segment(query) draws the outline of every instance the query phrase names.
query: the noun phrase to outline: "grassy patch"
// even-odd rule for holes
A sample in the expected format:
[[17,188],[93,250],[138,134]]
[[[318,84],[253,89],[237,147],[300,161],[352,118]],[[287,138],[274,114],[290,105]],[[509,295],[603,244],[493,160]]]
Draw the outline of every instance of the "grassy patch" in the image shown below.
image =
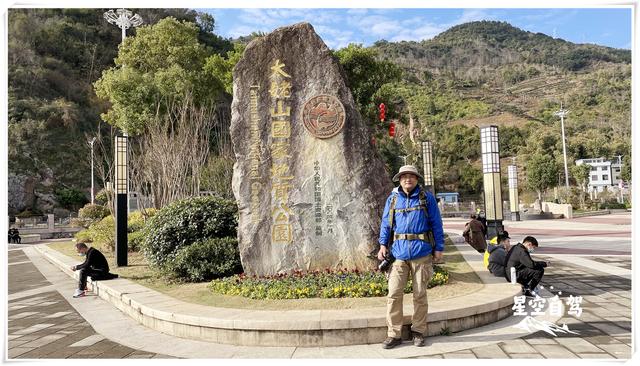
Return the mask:
[[[318,298],[279,300],[255,300],[240,296],[230,296],[213,293],[208,287],[209,282],[195,283],[173,283],[164,278],[156,271],[150,268],[141,253],[129,253],[129,267],[116,267],[113,253],[103,251],[111,267],[111,271],[119,276],[186,302],[218,307],[266,310],[344,309],[382,307],[386,306],[386,297],[352,298],[340,298],[322,299]],[[453,298],[469,294],[480,290],[483,286],[481,281],[448,238],[444,254],[445,265],[440,265],[449,272],[449,281],[447,285],[434,287],[427,290],[429,301]],[[73,243],[69,241],[49,244],[49,247],[78,260],[79,264],[83,260],[76,255]],[[412,294],[406,294],[404,300],[407,304],[412,302]]]

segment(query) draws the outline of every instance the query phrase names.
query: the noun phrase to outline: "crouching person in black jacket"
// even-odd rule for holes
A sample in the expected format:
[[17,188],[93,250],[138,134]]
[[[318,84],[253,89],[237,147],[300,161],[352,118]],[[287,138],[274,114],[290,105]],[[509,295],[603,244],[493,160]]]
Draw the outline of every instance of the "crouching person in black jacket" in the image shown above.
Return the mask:
[[544,274],[544,269],[548,266],[549,262],[539,261],[533,261],[530,255],[538,246],[537,240],[531,236],[524,237],[523,244],[519,243],[511,248],[508,253],[506,258],[505,273],[505,277],[507,281],[511,281],[510,267],[514,267],[516,271],[516,281],[523,286],[523,295],[533,297],[537,295],[536,288],[538,284],[541,280]]
[[85,243],[76,243],[76,251],[82,256],[86,257],[85,261],[81,264],[70,267],[74,271],[79,270],[80,272],[78,289],[74,293],[73,297],[80,297],[85,296],[87,277],[91,276],[92,280],[106,280],[115,278],[119,275],[109,273],[109,265],[104,255],[98,250],[92,247],[90,249]]

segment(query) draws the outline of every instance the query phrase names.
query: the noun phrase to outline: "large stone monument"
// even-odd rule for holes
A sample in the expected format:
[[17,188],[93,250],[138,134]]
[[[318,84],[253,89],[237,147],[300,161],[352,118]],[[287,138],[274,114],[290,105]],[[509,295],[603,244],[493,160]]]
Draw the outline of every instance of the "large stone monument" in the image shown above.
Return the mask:
[[250,43],[234,70],[231,134],[236,160],[233,176],[233,191],[239,206],[238,236],[241,260],[247,274],[265,275],[297,269],[310,270],[330,268],[371,269],[378,263],[367,256],[376,249],[380,221],[386,197],[392,188],[391,182],[371,143],[371,133],[360,117],[338,61],[308,23],[301,23],[279,29]]

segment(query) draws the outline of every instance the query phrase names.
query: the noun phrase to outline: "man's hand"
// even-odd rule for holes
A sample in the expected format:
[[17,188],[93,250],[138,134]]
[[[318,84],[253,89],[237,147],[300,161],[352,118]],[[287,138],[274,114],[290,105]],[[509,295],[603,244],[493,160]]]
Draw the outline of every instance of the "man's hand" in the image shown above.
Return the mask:
[[441,262],[443,257],[443,252],[441,251],[436,251],[433,256],[434,262]]
[[73,271],[77,270],[76,269],[76,266],[74,266],[76,265],[72,266],[69,268]]
[[378,253],[377,257],[380,261],[384,260],[385,256],[387,255],[388,251],[387,247],[383,245],[381,245]]

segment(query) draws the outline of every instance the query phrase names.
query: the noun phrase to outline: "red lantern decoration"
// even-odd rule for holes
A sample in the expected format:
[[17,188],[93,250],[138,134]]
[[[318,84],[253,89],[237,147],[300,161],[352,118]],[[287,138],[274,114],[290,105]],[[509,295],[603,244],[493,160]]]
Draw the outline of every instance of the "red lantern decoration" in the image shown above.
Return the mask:
[[393,122],[390,123],[389,131],[389,135],[390,137],[394,137],[395,135],[395,123]]
[[379,108],[379,117],[381,122],[384,122],[386,113],[386,107],[384,103],[381,103],[378,108]]

